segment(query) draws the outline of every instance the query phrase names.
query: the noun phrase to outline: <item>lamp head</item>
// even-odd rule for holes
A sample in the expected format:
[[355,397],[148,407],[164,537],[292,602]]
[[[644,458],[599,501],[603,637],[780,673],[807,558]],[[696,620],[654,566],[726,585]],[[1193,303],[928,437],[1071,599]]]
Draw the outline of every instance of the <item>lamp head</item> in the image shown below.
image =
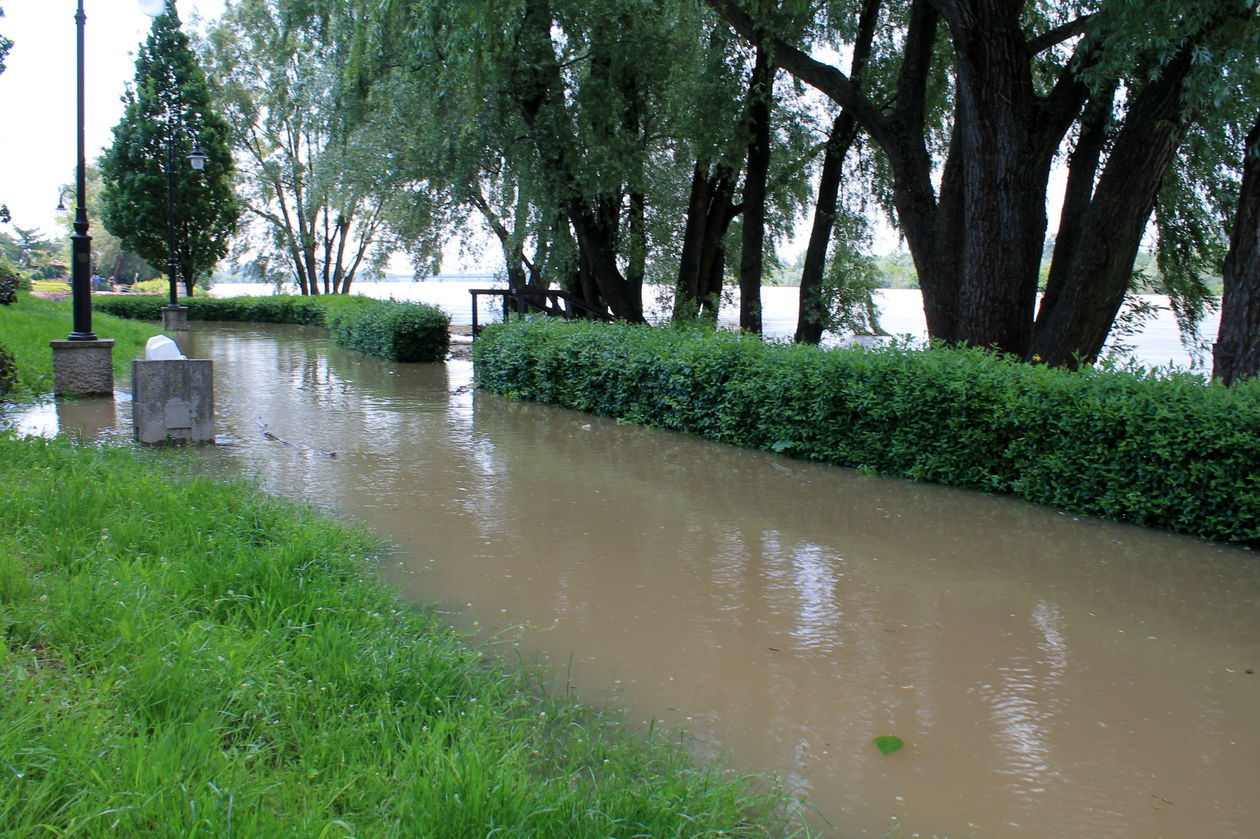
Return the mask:
[[155,18],[165,13],[167,9],[167,0],[138,0],[141,10],[147,15]]
[[209,157],[201,147],[198,140],[195,140],[193,151],[187,157],[194,170],[203,170],[209,158]]

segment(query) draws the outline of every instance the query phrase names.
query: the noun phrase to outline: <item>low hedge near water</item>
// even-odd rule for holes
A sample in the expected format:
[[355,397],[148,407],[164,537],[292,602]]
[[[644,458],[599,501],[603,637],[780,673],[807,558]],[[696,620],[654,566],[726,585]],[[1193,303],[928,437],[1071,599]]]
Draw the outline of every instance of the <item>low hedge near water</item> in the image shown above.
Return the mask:
[[[383,359],[400,362],[442,362],[449,350],[449,317],[437,307],[407,302],[375,300],[367,297],[274,295],[259,297],[207,298],[182,299],[181,305],[187,306],[189,320],[313,325],[330,328],[337,344]],[[93,309],[122,317],[143,320],[160,320],[167,298],[158,296],[94,297]]]
[[731,332],[528,321],[486,328],[473,347],[477,385],[483,389],[738,445],[871,472],[1002,493],[1080,513],[1248,545],[1260,545],[1260,380],[1225,389],[1188,374],[1155,376],[1096,369],[1076,373],[1024,364],[985,351],[832,350],[768,343]]

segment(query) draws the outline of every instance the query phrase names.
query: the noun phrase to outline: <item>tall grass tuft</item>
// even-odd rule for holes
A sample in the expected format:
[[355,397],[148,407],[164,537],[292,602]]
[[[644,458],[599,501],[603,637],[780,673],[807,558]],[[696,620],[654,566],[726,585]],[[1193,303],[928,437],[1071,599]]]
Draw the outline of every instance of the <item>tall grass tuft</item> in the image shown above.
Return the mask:
[[764,836],[788,833],[778,798],[755,779],[692,766],[676,744],[627,737],[614,718],[545,698],[526,677],[492,662],[431,614],[402,607],[373,575],[371,560],[382,548],[368,535],[247,487],[192,477],[171,454],[0,436],[0,837],[53,836],[100,837],[584,837]]

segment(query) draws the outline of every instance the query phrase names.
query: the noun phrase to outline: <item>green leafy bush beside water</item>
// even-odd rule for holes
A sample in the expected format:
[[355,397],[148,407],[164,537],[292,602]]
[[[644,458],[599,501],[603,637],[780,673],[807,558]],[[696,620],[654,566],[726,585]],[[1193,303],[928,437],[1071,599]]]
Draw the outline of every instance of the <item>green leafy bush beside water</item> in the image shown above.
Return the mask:
[[503,837],[764,836],[784,833],[775,795],[757,792],[757,780],[694,767],[677,744],[629,738],[614,718],[543,697],[525,674],[506,671],[456,635],[435,615],[402,607],[375,577],[371,557],[380,548],[370,537],[245,486],[179,476],[181,462],[159,453],[0,436],[0,833],[6,836],[169,837]]
[[1077,373],[1023,364],[982,351],[831,350],[769,343],[727,332],[530,321],[488,328],[473,346],[477,383],[484,389],[725,442],[878,473],[1014,495],[1067,510],[1238,543],[1260,544],[1260,380],[1226,389],[1188,375],[1150,376],[1099,369]]
[[[366,297],[333,295],[315,297],[278,295],[254,297],[182,299],[180,304],[187,306],[189,320],[313,325],[330,328],[337,343],[379,358],[404,362],[432,362],[444,360],[449,348],[449,317],[436,307],[406,302],[374,300]],[[147,296],[94,297],[94,309],[123,317],[144,320],[160,320],[167,298]]]

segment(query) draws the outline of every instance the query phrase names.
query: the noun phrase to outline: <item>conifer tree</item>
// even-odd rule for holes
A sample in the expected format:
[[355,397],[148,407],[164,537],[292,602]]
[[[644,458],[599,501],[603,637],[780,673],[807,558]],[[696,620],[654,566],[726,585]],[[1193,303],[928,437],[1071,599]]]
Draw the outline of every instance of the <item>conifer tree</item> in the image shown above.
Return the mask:
[[[168,265],[167,166],[174,174],[174,255],[186,294],[191,295],[199,277],[209,272],[226,254],[240,214],[240,206],[232,188],[234,167],[226,122],[213,111],[205,74],[191,50],[187,35],[182,31],[174,0],[168,0],[165,13],[154,19],[148,39],[138,53],[134,83],[124,96],[125,113],[114,131],[114,142],[102,159],[102,221],[106,229],[120,239],[125,247],[155,266]],[[195,171],[186,158],[193,149],[197,142],[208,157],[204,170]]]

